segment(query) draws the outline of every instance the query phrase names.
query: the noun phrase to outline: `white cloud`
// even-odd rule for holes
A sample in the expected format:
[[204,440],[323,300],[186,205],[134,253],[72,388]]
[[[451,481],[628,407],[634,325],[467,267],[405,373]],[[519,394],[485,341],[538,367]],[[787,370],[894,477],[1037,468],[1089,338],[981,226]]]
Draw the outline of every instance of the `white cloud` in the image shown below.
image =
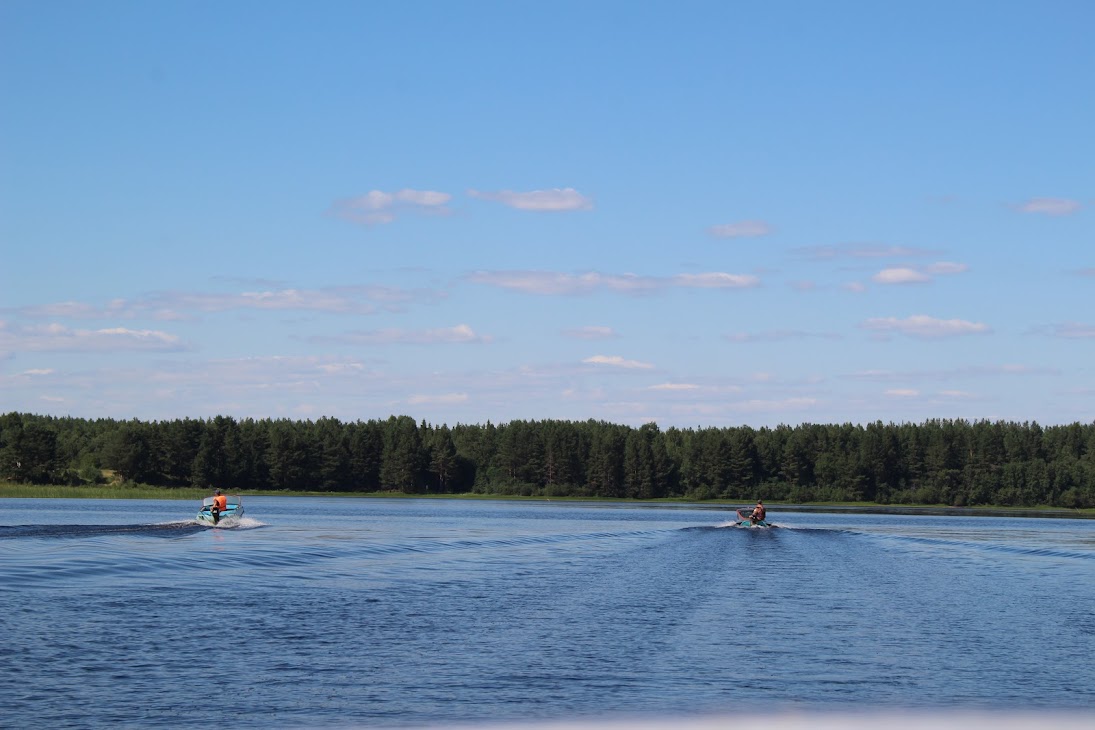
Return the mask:
[[930,281],[930,277],[923,273],[914,269],[905,267],[884,269],[873,276],[872,280],[877,283],[884,284],[893,284],[920,283]]
[[436,405],[453,405],[466,403],[469,399],[467,393],[447,393],[449,394],[431,395],[418,394],[408,397],[407,403],[413,405],[425,404]]
[[78,352],[107,351],[179,351],[187,348],[179,337],[162,331],[145,329],[109,328],[95,330],[81,329],[72,329],[56,323],[31,327],[9,327],[6,323],[0,322],[0,351],[74,351]]
[[576,275],[545,271],[479,271],[465,277],[474,283],[484,284],[501,288],[512,289],[529,293],[552,295],[561,295],[587,293],[600,288],[606,288],[604,277],[595,273]]
[[767,235],[772,232],[771,227],[765,222],[761,220],[745,220],[733,223],[711,226],[708,230],[709,234],[716,237],[723,238],[756,237]]
[[968,266],[962,263],[941,261],[922,267],[902,266],[883,269],[871,278],[876,283],[885,285],[896,284],[922,283],[931,281],[933,275],[949,275],[963,273],[968,270]]
[[594,207],[591,199],[583,195],[572,187],[524,192],[518,192],[507,190],[490,192],[474,190],[469,190],[468,195],[474,198],[497,202],[516,209],[534,211],[559,211],[588,210]]
[[1040,197],[1030,199],[1024,202],[1013,206],[1016,210],[1025,213],[1058,216],[1068,215],[1076,212],[1083,207],[1078,201],[1069,199],[1059,198]]
[[865,321],[861,326],[867,329],[882,333],[895,332],[921,338],[936,338],[980,334],[984,334],[992,331],[986,324],[957,319],[939,319],[924,315],[914,315],[904,319],[892,318],[872,318]]
[[858,259],[893,258],[908,258],[932,255],[937,252],[927,249],[877,244],[844,244],[840,245],[803,247],[794,249],[795,253],[816,260],[828,260],[845,258]]
[[652,292],[669,288],[745,288],[757,286],[760,280],[755,276],[713,272],[694,274],[681,274],[668,277],[641,276],[633,274],[603,274],[595,272],[576,274],[547,271],[477,271],[465,277],[471,282],[529,293],[547,295],[576,295],[604,291],[638,294]]
[[698,274],[680,274],[672,277],[671,281],[675,286],[691,288],[745,288],[754,287],[759,284],[759,279],[752,275],[741,275],[718,272],[710,272]]
[[648,385],[647,390],[663,391],[686,391],[697,390],[700,386],[696,384],[686,383],[663,383],[655,385],[649,386]]
[[316,343],[352,344],[437,344],[488,343],[492,341],[492,336],[476,334],[471,327],[465,324],[460,324],[452,327],[421,330],[408,330],[395,328],[350,332],[342,335],[309,337],[309,341]]
[[389,192],[374,190],[357,197],[336,201],[327,212],[331,215],[349,221],[365,225],[373,225],[390,223],[396,219],[397,215],[405,211],[437,215],[443,215],[449,212],[446,206],[453,196],[442,192],[405,189],[395,192]]
[[906,398],[919,396],[919,391],[912,389],[890,389],[885,391],[886,396]]
[[612,339],[618,337],[617,333],[610,327],[604,326],[586,326],[578,328],[563,330],[562,334],[567,337],[576,339],[587,340],[595,340]]
[[616,356],[594,355],[581,361],[584,363],[598,365],[606,365],[628,369],[650,369],[655,367],[651,364],[633,360],[627,360],[620,356]]

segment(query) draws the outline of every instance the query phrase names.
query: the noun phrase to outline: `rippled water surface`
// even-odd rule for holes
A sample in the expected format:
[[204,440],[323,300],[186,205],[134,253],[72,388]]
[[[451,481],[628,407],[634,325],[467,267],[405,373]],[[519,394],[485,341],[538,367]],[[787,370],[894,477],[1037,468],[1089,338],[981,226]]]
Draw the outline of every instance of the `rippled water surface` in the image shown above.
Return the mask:
[[0,724],[15,727],[195,727],[221,722],[233,727],[407,726],[511,720],[721,714],[746,707],[789,710],[949,708],[1095,709],[1095,521],[771,512],[777,530],[728,527],[729,512],[696,507],[451,501],[248,497],[244,524],[229,529],[202,527],[191,520],[197,504],[168,501],[0,500]]

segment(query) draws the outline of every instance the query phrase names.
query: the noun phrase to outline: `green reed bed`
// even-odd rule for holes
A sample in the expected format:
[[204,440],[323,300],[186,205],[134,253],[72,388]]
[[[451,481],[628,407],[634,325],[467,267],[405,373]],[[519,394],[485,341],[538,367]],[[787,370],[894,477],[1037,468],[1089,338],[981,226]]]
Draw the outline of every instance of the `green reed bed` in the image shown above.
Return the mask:
[[140,485],[89,485],[73,486],[0,483],[0,498],[35,498],[108,499],[167,499],[198,500],[210,495],[212,491],[190,488],[169,489]]

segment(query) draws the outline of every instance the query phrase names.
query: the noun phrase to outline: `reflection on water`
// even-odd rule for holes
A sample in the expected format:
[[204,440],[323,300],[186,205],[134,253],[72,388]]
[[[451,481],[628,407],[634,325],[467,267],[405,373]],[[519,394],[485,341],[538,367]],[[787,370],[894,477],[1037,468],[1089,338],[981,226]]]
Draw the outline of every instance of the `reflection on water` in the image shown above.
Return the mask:
[[[1090,710],[1095,704],[1094,521],[772,513],[777,530],[726,527],[733,512],[700,508],[460,501],[250,498],[247,527],[222,530],[195,525],[181,502],[0,501],[0,624],[10,651],[0,659],[0,703],[18,725],[195,726],[221,721],[237,726],[428,726],[463,723],[677,718],[733,718],[747,727],[754,707],[793,720],[795,713],[843,711]],[[230,703],[204,700],[218,683],[231,693]]]

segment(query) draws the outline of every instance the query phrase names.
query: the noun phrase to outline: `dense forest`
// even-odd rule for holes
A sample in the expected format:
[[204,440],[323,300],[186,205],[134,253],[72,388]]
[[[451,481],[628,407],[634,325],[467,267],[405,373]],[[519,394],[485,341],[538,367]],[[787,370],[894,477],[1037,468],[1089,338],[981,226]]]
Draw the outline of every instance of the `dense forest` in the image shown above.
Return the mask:
[[0,479],[13,482],[75,485],[101,483],[109,479],[172,487],[349,492],[463,493],[651,499],[660,498],[871,502],[917,504],[1095,507],[1095,423],[1044,427],[1034,423],[932,420],[919,424],[816,425],[679,429],[661,430],[654,422],[638,428],[598,421],[516,421],[495,425],[433,425],[405,416],[347,423],[328,417],[313,421],[236,419],[224,417],[153,422],[77,419],[10,413],[0,416]]

